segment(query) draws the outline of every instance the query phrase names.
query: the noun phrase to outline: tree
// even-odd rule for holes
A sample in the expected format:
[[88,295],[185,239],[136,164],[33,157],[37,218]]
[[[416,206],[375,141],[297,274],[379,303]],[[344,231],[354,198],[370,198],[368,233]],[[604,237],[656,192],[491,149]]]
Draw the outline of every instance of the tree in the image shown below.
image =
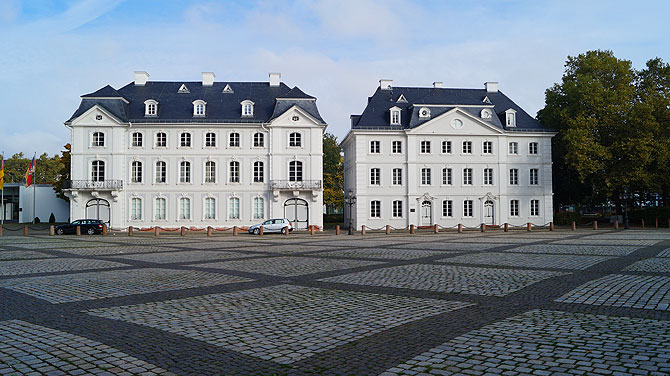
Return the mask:
[[59,198],[69,202],[69,198],[64,194],[63,189],[63,182],[70,179],[71,159],[71,146],[68,142],[68,144],[64,145],[64,150],[61,151],[61,155],[59,158],[59,170],[56,178],[53,184],[53,188]]
[[343,168],[343,158],[341,154],[342,150],[335,136],[329,133],[325,133],[323,139],[323,165],[324,187],[324,203],[327,207],[329,213],[342,208],[343,200],[344,173]]

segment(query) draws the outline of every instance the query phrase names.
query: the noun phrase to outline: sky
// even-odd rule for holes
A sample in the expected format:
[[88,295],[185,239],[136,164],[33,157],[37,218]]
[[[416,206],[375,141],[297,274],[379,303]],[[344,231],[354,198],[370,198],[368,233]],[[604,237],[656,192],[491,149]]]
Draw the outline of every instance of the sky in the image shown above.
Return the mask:
[[500,89],[533,116],[544,106],[544,91],[562,78],[566,58],[593,49],[611,49],[618,58],[630,60],[640,70],[650,58],[658,57],[670,62],[670,40],[667,36],[669,1],[513,0],[313,0],[201,1],[193,0],[0,0],[0,153],[58,153],[70,139],[70,132],[63,124],[79,106],[80,96],[109,84],[118,89],[133,80],[133,71],[146,70],[154,81],[200,81],[202,71],[215,71],[217,81],[267,81],[269,72],[281,72],[282,81],[315,96],[323,118],[329,125],[327,131],[342,139],[348,131],[350,114],[360,114],[382,78],[394,80],[394,86],[431,86],[434,81],[443,81],[445,87],[482,88],[485,81],[499,81]]

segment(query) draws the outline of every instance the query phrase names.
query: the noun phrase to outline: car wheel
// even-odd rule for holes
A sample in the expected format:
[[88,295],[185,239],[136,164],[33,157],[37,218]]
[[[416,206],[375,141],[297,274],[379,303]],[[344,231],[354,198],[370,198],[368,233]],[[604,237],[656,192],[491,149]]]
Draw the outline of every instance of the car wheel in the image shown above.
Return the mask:
[[286,233],[286,227],[285,227],[281,229],[281,233],[285,235]]
[[255,235],[259,235],[260,233],[260,229],[257,228],[253,230],[253,234]]
[[63,235],[64,234],[64,230],[61,228],[62,229],[59,229],[55,232],[59,235]]
[[95,234],[95,230],[93,228],[89,228],[87,231],[88,236],[89,235],[93,235]]

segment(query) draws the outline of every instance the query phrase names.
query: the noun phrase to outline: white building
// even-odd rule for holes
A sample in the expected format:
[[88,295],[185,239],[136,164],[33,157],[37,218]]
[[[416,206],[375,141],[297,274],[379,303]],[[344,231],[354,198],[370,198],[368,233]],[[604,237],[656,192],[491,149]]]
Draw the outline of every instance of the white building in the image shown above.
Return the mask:
[[345,156],[345,192],[351,190],[357,200],[350,213],[345,204],[345,225],[350,218],[357,229],[362,225],[375,228],[388,224],[395,227],[440,225],[447,227],[461,223],[466,226],[511,224],[520,225],[530,222],[537,225],[543,225],[553,220],[552,196],[551,137],[556,134],[547,130],[499,90],[496,82],[487,82],[484,89],[444,89],[439,81],[429,88],[407,87],[392,87],[392,80],[380,80],[380,86],[372,96],[362,114],[351,116],[351,130],[342,142]]
[[[27,189],[23,183],[5,183],[3,190],[4,203],[0,208],[0,217],[6,222],[31,223],[37,217],[43,223],[48,222],[53,213],[56,222],[67,222],[69,219],[69,206],[67,202],[59,198],[54,190],[52,185],[48,184],[33,184]],[[1,216],[4,210],[4,217]]]
[[193,227],[248,225],[270,218],[289,218],[297,228],[306,228],[308,224],[322,226],[322,136],[326,126],[318,111],[315,98],[306,94],[296,87],[291,88],[281,82],[279,73],[270,73],[268,82],[214,82],[214,73],[204,72],[200,82],[152,82],[146,72],[135,72],[135,80],[117,91],[109,85],[91,94],[83,95],[80,106],[65,124],[72,130],[72,181],[66,186],[72,218],[101,218],[115,228],[134,226]]

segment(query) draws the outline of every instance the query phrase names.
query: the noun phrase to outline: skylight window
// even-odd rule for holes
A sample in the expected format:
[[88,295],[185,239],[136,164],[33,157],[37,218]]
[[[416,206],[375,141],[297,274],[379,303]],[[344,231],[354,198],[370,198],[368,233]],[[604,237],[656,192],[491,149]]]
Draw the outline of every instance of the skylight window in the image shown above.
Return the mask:
[[178,90],[178,93],[190,93],[190,91],[185,84],[182,84]]

